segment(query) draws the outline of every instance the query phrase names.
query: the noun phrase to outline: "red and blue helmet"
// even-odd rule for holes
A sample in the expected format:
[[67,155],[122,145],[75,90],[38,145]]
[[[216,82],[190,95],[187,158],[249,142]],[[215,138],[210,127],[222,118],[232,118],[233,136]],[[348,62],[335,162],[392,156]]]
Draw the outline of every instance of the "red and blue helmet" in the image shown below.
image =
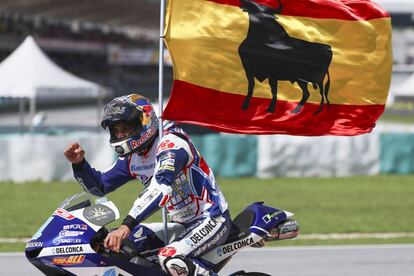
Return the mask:
[[[134,152],[141,154],[153,143],[158,134],[159,121],[151,103],[148,99],[138,94],[130,94],[130,95],[118,97],[114,99],[105,106],[101,123],[101,125],[104,129],[109,128],[110,136],[110,144],[111,146],[119,156],[126,156]],[[133,133],[127,137],[120,139],[117,138],[112,127],[119,122],[135,123],[135,124]]]

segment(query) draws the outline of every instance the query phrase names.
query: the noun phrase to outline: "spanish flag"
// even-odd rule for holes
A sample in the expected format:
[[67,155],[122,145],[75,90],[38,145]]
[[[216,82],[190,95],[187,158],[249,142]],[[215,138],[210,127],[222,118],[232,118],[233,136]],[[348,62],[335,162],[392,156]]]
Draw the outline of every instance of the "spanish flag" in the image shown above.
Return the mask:
[[281,134],[310,136],[323,135],[357,135],[370,132],[374,127],[376,121],[383,112],[389,89],[392,69],[391,22],[389,14],[375,3],[368,0],[170,0],[167,9],[165,40],[173,61],[174,79],[171,95],[163,115],[165,119],[204,126],[223,132],[254,134]]

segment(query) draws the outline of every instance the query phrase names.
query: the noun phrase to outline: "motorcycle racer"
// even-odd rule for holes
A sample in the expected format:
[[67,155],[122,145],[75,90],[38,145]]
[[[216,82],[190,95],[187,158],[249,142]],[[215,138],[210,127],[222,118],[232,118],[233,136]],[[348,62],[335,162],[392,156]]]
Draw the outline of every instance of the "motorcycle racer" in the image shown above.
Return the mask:
[[101,125],[104,129],[108,129],[110,134],[110,144],[119,157],[110,168],[102,172],[94,169],[85,159],[85,152],[79,143],[69,144],[64,153],[67,159],[71,162],[75,178],[86,191],[97,196],[102,196],[113,191],[133,179],[139,179],[146,188],[136,200],[121,226],[109,234],[104,242],[105,247],[118,252],[122,241],[133,234],[137,226],[161,207],[166,208],[172,222],[180,223],[186,228],[174,241],[159,250],[158,257],[161,266],[170,275],[213,275],[197,257],[209,251],[226,240],[230,232],[231,222],[227,203],[215,180],[213,173],[194,145],[186,132],[176,123],[166,121],[163,127],[163,135],[161,139],[158,134],[159,121],[149,100],[137,93],[112,99],[105,107]]

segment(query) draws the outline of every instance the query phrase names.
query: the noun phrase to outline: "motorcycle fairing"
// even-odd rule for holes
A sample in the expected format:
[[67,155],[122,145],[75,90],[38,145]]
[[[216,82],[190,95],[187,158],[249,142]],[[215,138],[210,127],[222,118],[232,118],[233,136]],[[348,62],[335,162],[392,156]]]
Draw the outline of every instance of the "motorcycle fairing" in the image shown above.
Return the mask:
[[212,250],[201,257],[204,262],[208,263],[208,265],[213,271],[218,272],[230,259],[236,253],[243,248],[250,246],[261,240],[275,227],[279,224],[285,221],[294,214],[275,208],[264,205],[263,202],[255,202],[244,209],[233,221],[232,230],[228,239],[224,244]]
[[[106,276],[113,275],[147,275],[162,276],[166,275],[156,263],[157,247],[163,246],[162,224],[144,224],[133,231],[128,241],[132,244],[129,251],[123,251],[128,246],[121,247],[121,253],[112,252],[100,246],[108,231],[100,225],[108,224],[111,219],[119,218],[119,212],[113,203],[103,198],[94,201],[89,199],[81,202],[82,196],[78,194],[67,199],[42,226],[29,242],[26,248],[26,256],[30,262],[47,275],[102,275]],[[241,249],[252,245],[269,236],[273,229],[280,230],[285,222],[287,231],[298,229],[297,223],[288,226],[289,218],[294,215],[286,211],[263,205],[263,202],[257,202],[250,205],[237,216],[233,221],[230,237],[224,244],[214,249],[197,259],[215,272],[219,272],[226,263]],[[178,224],[169,228],[170,243],[182,232],[182,225]],[[153,243],[149,249],[148,256],[144,255],[142,251],[135,249],[146,242]],[[75,205],[71,200],[76,199]],[[154,239],[147,239],[150,235]],[[153,256],[154,260],[148,258]]]

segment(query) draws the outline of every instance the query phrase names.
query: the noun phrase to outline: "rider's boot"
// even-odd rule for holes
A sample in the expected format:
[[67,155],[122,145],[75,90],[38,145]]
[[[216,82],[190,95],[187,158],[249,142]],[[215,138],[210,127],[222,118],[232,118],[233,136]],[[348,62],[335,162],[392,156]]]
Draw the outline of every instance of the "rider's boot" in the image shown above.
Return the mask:
[[174,276],[200,276],[198,275],[205,276],[214,276],[218,274],[211,272],[196,262],[193,262],[189,259],[183,256],[176,255],[178,256],[168,257],[163,261],[163,268],[169,275]]

